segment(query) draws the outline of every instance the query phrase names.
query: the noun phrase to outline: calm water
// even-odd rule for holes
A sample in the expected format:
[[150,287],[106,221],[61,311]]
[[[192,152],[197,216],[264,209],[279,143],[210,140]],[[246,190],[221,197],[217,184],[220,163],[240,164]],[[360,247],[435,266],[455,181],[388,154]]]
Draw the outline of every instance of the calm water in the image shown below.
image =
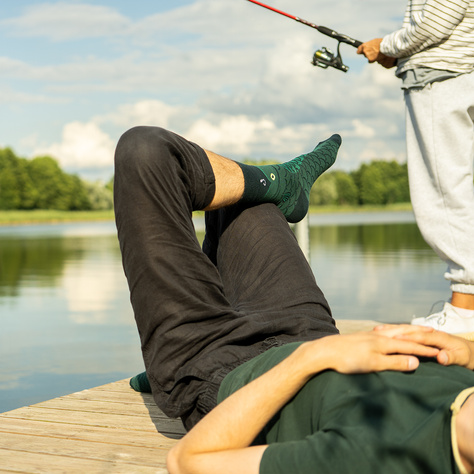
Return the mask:
[[[70,393],[131,376],[143,370],[139,341],[134,321],[113,223],[76,224],[0,227],[0,412]],[[357,319],[375,319],[383,321],[409,321],[413,314],[425,315],[433,302],[449,295],[448,283],[442,278],[445,266],[424,242],[410,216],[399,214],[362,216],[313,216],[311,232],[311,264],[318,282],[325,292],[336,318]]]

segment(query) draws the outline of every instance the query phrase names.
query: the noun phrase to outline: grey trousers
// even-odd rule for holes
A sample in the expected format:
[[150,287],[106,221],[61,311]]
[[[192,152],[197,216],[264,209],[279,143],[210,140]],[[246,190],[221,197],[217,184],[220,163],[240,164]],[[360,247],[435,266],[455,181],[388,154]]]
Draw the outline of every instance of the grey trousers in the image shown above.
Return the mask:
[[265,204],[252,207],[236,205],[206,214],[206,234],[202,250],[196,237],[191,212],[207,207],[215,193],[214,175],[206,154],[200,147],[172,133],[156,127],[138,127],[124,133],[117,146],[114,190],[116,220],[124,269],[128,282],[147,374],[156,404],[170,417],[181,417],[188,430],[214,406],[220,383],[229,371],[271,347],[294,341],[310,340],[338,332],[326,301],[284,217],[274,204]]
[[474,155],[474,72],[428,85],[422,89],[411,89],[405,92],[406,115],[407,152],[411,199],[417,223],[425,240],[448,265],[445,276],[451,283],[451,291],[469,294],[474,294],[474,192],[473,177]]

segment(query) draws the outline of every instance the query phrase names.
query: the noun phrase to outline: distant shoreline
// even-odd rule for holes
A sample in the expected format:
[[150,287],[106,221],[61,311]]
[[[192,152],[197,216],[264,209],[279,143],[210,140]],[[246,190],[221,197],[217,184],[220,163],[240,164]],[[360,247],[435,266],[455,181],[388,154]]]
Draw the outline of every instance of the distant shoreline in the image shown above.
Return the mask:
[[39,224],[75,222],[84,222],[107,221],[114,220],[114,210],[100,211],[69,211],[47,210],[22,210],[0,211],[0,212],[0,226],[6,226]]
[[[0,211],[0,226],[8,226],[56,223],[79,222],[114,221],[114,210],[100,211],[69,211],[47,210],[9,210],[7,211]],[[370,214],[392,212],[411,212],[412,208],[410,203],[397,204],[382,206],[311,206],[310,211],[310,217],[317,215],[324,219],[324,215],[335,214]],[[196,213],[197,217],[203,213]]]

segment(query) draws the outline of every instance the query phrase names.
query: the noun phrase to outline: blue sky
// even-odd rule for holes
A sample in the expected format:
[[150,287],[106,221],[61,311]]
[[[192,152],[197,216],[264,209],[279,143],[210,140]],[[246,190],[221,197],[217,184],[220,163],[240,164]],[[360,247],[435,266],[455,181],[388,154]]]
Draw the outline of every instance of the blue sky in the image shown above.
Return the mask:
[[[244,0],[137,0],[133,2],[121,0],[58,1],[16,0],[2,3],[0,15],[0,147],[9,146],[20,156],[29,157],[45,154],[54,155],[64,169],[90,179],[108,180],[113,175],[113,151],[120,134],[134,125],[156,125],[168,128],[216,152],[237,160],[250,158],[282,161],[309,150],[319,141],[336,132],[342,135],[344,142],[335,168],[350,170],[374,158],[405,160],[404,109],[399,80],[394,77],[393,71],[369,64],[348,45],[341,46],[342,56],[351,70],[345,74],[336,70],[315,68],[310,63],[314,51],[322,46],[335,50],[336,42],[312,29]],[[377,0],[267,0],[272,6],[318,24],[327,26],[361,40],[380,36],[400,27],[406,0],[381,1]]]

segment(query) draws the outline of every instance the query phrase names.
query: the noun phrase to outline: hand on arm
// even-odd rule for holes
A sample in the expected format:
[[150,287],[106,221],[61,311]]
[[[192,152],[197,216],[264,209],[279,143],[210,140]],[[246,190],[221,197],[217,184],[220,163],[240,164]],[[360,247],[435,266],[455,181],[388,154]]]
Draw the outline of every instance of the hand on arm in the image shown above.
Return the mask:
[[382,325],[375,328],[376,332],[387,337],[406,340],[433,347],[438,349],[437,360],[441,365],[459,365],[474,370],[474,342],[427,327],[408,325]]
[[286,359],[269,371],[236,392],[221,403],[193,428],[170,452],[167,459],[170,473],[208,474],[225,472],[226,474],[249,473],[258,473],[261,459],[266,446],[249,446],[257,435],[274,415],[316,374],[324,370],[331,369],[347,374],[389,370],[407,371],[415,369],[418,365],[417,356],[434,357],[439,353],[438,349],[411,341],[389,337],[372,332],[349,335],[328,336],[318,340],[305,343],[300,346]]

